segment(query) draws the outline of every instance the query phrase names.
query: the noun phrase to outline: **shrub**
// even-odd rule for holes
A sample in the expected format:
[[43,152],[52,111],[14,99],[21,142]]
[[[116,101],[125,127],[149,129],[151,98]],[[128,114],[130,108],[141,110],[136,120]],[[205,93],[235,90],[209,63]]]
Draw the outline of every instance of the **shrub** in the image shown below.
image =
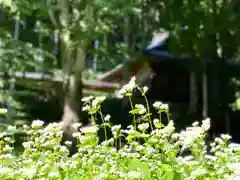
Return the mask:
[[[61,128],[62,123],[52,123],[45,126],[43,122],[38,120],[33,122],[31,127],[25,127],[28,132],[28,139],[23,143],[24,151],[21,155],[15,155],[14,150],[12,145],[14,141],[13,136],[10,136],[5,133],[0,133],[0,175],[1,179],[39,179],[43,180],[52,179],[70,179],[95,180],[106,179],[110,180],[123,179],[143,179],[180,180],[184,179],[188,180],[227,179],[231,178],[234,170],[233,165],[240,161],[239,155],[240,149],[232,145],[229,141],[231,137],[228,135],[223,135],[212,142],[208,148],[206,141],[207,131],[210,127],[210,119],[203,120],[200,126],[197,121],[190,127],[178,133],[175,131],[174,122],[171,120],[165,125],[161,123],[161,117],[162,113],[168,113],[168,106],[158,101],[152,105],[158,110],[159,118],[152,120],[147,99],[146,106],[138,104],[134,105],[131,99],[133,90],[137,88],[142,94],[145,99],[146,87],[142,88],[138,87],[135,83],[134,77],[120,92],[120,95],[128,97],[130,101],[132,109],[130,113],[133,117],[133,124],[126,129],[121,129],[121,125],[112,125],[110,119],[110,115],[104,116],[101,112],[101,103],[106,98],[102,97],[87,97],[83,99],[85,104],[84,109],[88,111],[92,118],[93,125],[95,121],[94,117],[97,112],[102,116],[102,124],[105,130],[105,141],[99,144],[97,133],[97,125],[87,129],[81,128],[81,124],[74,124],[73,127],[76,131],[73,135],[78,140],[78,151],[73,156],[69,156],[69,152],[68,148],[72,142],[66,141],[64,145],[61,142],[63,132]],[[111,128],[113,138],[109,138],[106,128]]]

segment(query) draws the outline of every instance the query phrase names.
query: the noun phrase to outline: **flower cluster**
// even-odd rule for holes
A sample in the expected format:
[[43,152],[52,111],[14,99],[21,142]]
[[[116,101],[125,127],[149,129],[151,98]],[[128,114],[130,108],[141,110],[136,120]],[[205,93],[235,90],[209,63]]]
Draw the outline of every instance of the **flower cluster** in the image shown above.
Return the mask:
[[[224,134],[216,138],[212,143],[207,143],[205,138],[207,132],[210,127],[210,119],[208,118],[202,121],[202,123],[196,122],[189,127],[179,133],[175,132],[174,120],[169,120],[168,124],[165,125],[161,123],[161,116],[157,119],[152,120],[149,110],[149,106],[146,101],[146,105],[137,104],[132,106],[130,113],[134,119],[135,115],[141,116],[141,119],[147,119],[148,121],[139,122],[129,126],[123,130],[121,125],[111,125],[111,115],[104,116],[101,112],[101,104],[105,98],[103,97],[90,97],[82,98],[85,105],[85,109],[92,115],[99,113],[102,118],[103,126],[111,129],[113,137],[108,139],[105,133],[106,140],[99,145],[95,125],[86,129],[82,128],[80,123],[73,124],[73,128],[77,131],[72,135],[78,139],[77,151],[74,155],[70,157],[68,148],[73,144],[67,140],[64,145],[61,142],[63,132],[61,123],[55,123],[44,125],[43,121],[37,120],[33,122],[28,130],[28,135],[23,143],[24,150],[20,155],[16,155],[13,146],[14,136],[4,133],[0,133],[0,179],[15,179],[19,180],[28,179],[52,180],[65,179],[94,179],[98,180],[113,179],[127,180],[138,179],[142,180],[149,179],[184,179],[189,180],[232,179],[238,172],[240,161],[240,146],[230,143],[231,136]],[[132,97],[133,89],[138,87],[135,83],[135,77],[119,93],[125,96]],[[168,113],[168,105],[157,102],[152,105],[157,109],[159,113]],[[140,90],[144,96],[147,91],[147,87]],[[8,129],[12,131],[16,128],[11,125]],[[151,132],[147,131],[151,126]]]

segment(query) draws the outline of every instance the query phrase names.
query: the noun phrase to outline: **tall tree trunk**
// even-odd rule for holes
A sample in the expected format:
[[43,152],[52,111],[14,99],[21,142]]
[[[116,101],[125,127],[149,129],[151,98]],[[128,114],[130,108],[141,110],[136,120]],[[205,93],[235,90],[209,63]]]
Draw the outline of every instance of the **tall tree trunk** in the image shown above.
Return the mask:
[[190,76],[190,97],[189,110],[190,114],[192,114],[196,113],[197,107],[197,99],[198,101],[197,92],[197,88],[196,75],[194,71],[192,70],[191,69]]
[[[68,76],[65,82],[64,86],[65,93],[64,106],[64,110],[62,118],[62,121],[64,125],[64,130],[67,135],[71,135],[73,131],[72,127],[70,126],[74,123],[81,122],[81,116],[80,118],[82,106],[81,100],[82,96],[83,85],[82,80],[82,71],[84,70],[85,62],[85,51],[83,47],[79,47],[77,48],[76,49],[76,54],[70,53],[71,55],[67,66],[68,70]],[[75,59],[77,60],[71,65],[72,61],[70,60]],[[68,49],[65,50],[68,51]]]
[[204,60],[203,64],[204,63],[203,67],[204,66],[202,74],[202,89],[203,87],[202,92],[203,93],[202,96],[203,97],[202,100],[203,105],[202,108],[202,114],[203,118],[207,118],[208,116],[208,85],[207,70],[207,63]]
[[[84,48],[77,48],[76,51],[76,56],[69,56],[71,57],[75,59],[76,59],[75,63],[71,66],[68,63],[67,68],[72,67],[71,69],[68,74],[68,77],[65,82],[64,87],[65,96],[64,97],[64,104],[63,113],[61,121],[63,122],[63,129],[64,133],[63,140],[67,140],[72,141],[72,148],[70,149],[70,153],[72,154],[76,152],[76,140],[72,135],[75,131],[72,125],[75,123],[81,122],[82,124],[86,124],[87,122],[84,123],[83,118],[81,118],[82,110],[82,100],[81,102],[82,96],[83,87],[82,76],[82,72],[84,68],[85,57],[85,53]],[[67,62],[71,64],[71,59]]]
[[81,72],[77,72],[75,73],[74,73],[69,77],[65,93],[64,105],[62,118],[61,121],[63,122],[64,140],[74,140],[72,136],[74,129],[72,128],[72,124],[79,122],[80,122],[81,105],[82,89],[83,86],[82,85]]

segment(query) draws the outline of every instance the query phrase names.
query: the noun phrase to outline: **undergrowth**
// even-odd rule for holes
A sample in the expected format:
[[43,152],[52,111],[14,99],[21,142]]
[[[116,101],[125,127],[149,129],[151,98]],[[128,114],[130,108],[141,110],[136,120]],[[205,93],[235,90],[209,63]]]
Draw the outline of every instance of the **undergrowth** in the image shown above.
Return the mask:
[[[209,180],[230,179],[233,177],[234,165],[240,161],[239,155],[240,150],[228,141],[232,138],[228,135],[222,135],[210,144],[210,150],[206,142],[207,131],[210,127],[210,119],[203,120],[201,124],[195,122],[189,127],[179,133],[176,132],[173,121],[169,119],[168,124],[164,125],[161,118],[163,113],[168,114],[168,105],[156,101],[153,105],[158,112],[160,118],[152,119],[148,102],[145,95],[148,89],[147,87],[140,88],[135,83],[135,77],[131,81],[120,90],[119,95],[129,98],[132,109],[130,112],[133,118],[132,124],[126,129],[122,129],[120,125],[111,125],[111,116],[102,114],[101,109],[101,104],[106,97],[89,97],[83,98],[84,104],[84,109],[90,114],[93,125],[95,122],[95,115],[99,113],[102,118],[102,124],[105,130],[105,141],[99,144],[97,133],[98,128],[81,129],[81,123],[73,124],[73,128],[77,131],[72,135],[78,140],[78,151],[73,156],[69,156],[70,141],[66,141],[64,145],[61,142],[63,133],[61,123],[52,123],[45,126],[43,121],[37,120],[32,123],[31,127],[24,126],[29,135],[23,144],[24,151],[21,155],[16,155],[13,148],[14,136],[3,133],[0,134],[0,178],[6,180],[10,179],[15,180],[32,179],[49,180],[57,180],[61,179],[66,180],[101,180],[149,179],[158,180]],[[134,104],[131,99],[134,90],[138,89],[146,101],[146,105],[140,104]],[[113,137],[109,138],[107,128],[111,128]],[[9,130],[13,129],[16,127],[10,126]]]

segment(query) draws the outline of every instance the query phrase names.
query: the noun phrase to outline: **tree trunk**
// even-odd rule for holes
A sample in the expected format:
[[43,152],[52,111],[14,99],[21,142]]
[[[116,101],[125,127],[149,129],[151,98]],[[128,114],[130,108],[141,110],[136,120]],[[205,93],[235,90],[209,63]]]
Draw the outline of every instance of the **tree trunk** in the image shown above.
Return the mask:
[[82,93],[82,89],[83,85],[82,86],[81,72],[71,74],[67,82],[65,90],[66,90],[65,95],[63,113],[62,119],[64,130],[64,131],[67,135],[71,135],[72,132],[73,134],[73,130],[71,126],[74,123],[80,122],[81,102]]
[[203,64],[204,62],[204,66],[202,74],[202,98],[203,96],[202,101],[202,114],[203,118],[207,118],[208,116],[208,84],[207,69],[207,64],[204,60]]
[[[76,56],[72,56],[72,58],[76,59],[75,63],[71,67],[73,68],[70,68],[69,75],[64,86],[65,93],[64,102],[64,108],[62,117],[61,121],[63,122],[63,129],[64,133],[63,140],[67,140],[72,141],[72,148],[70,149],[70,153],[72,154],[77,151],[76,150],[76,140],[72,135],[74,132],[74,128],[73,130],[72,124],[80,122],[84,125],[89,121],[84,121],[82,117],[81,119],[82,109],[82,100],[81,102],[82,96],[83,87],[82,78],[82,72],[84,68],[85,58],[85,53],[84,48],[76,48]],[[68,63],[72,62],[70,58],[68,62]],[[69,68],[69,64],[65,66]]]
[[190,94],[189,113],[192,114],[196,113],[197,107],[197,99],[198,101],[197,93],[197,89],[196,76],[195,72],[191,71],[190,74]]

